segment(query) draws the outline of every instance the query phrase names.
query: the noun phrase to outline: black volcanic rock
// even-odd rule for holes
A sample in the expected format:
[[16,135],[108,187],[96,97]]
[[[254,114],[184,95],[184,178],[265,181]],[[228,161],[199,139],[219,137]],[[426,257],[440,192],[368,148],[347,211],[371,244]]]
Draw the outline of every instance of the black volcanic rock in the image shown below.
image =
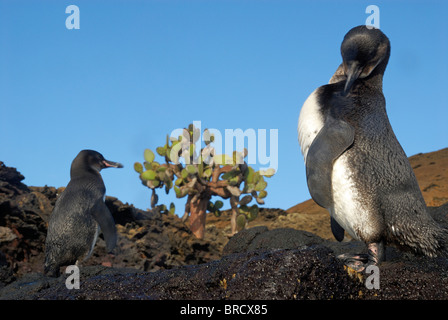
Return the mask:
[[318,236],[306,231],[289,228],[281,228],[270,230],[265,226],[259,226],[243,230],[232,237],[223,249],[223,255],[234,253],[248,252],[262,249],[266,250],[281,249],[292,249],[324,243],[324,240]]
[[365,274],[354,275],[346,271],[329,248],[318,245],[302,249],[262,250],[227,255],[219,260],[197,265],[184,266],[153,272],[143,272],[139,270],[126,268],[110,268],[99,266],[81,267],[80,288],[75,290],[68,290],[65,283],[67,275],[63,274],[58,278],[48,278],[38,273],[28,274],[4,288],[0,290],[0,299],[82,300],[244,300],[338,300],[417,299],[444,300],[448,299],[448,264],[446,259],[439,258],[435,259],[421,258],[381,263],[379,270],[379,289],[368,289],[367,284],[369,275]]
[[[3,255],[3,269],[8,267],[10,271],[19,276],[23,274],[34,270],[33,266],[37,260],[42,260],[42,252],[46,234],[46,220],[52,208],[49,200],[44,196],[33,191],[21,182],[25,178],[14,168],[6,167],[3,162],[0,162],[0,227],[2,227],[2,232],[0,232],[0,251]],[[13,278],[8,276],[0,275],[0,285],[7,283]]]
[[6,196],[10,196],[13,194],[20,194],[24,192],[29,191],[27,186],[20,181],[25,179],[23,175],[19,174],[21,173],[16,170],[16,168],[8,167],[0,160],[0,189],[1,193],[6,194]]
[[70,300],[89,299],[165,299],[187,300],[208,299],[228,299],[232,300],[261,299],[347,299],[358,295],[360,285],[352,280],[327,248],[323,246],[299,250],[255,251],[248,253],[234,254],[205,264],[186,266],[149,273],[110,268],[108,273],[98,274],[105,271],[94,267],[86,267],[80,276],[80,290],[68,290],[65,285],[65,276],[63,275],[58,279],[49,279],[37,274],[0,291],[0,296],[4,299],[66,299]]

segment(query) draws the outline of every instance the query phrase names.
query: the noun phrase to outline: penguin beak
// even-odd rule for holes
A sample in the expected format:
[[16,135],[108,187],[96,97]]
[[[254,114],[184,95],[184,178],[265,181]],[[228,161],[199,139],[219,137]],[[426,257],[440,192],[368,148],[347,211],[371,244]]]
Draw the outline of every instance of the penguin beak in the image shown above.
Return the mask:
[[354,83],[359,77],[362,71],[361,67],[357,61],[353,61],[348,63],[348,66],[345,62],[344,65],[344,70],[347,77],[347,78],[344,89],[343,95],[347,95]]
[[123,165],[120,163],[107,160],[103,160],[102,162],[104,166],[104,168],[110,168],[108,167],[119,168],[123,168]]

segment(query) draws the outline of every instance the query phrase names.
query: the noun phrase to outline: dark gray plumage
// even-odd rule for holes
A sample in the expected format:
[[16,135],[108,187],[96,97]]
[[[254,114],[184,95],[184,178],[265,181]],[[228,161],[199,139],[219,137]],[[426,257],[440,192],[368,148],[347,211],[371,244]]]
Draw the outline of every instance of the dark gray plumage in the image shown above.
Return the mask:
[[124,167],[119,163],[106,160],[101,154],[92,150],[82,150],[72,162],[70,174],[71,178],[70,182],[57,200],[49,222],[46,241],[44,272],[51,276],[58,276],[60,267],[66,265],[72,265],[82,258],[87,259],[90,255],[94,247],[99,232],[98,225],[104,235],[108,252],[112,251],[116,244],[117,238],[114,220],[104,201],[106,189],[99,170],[110,167],[120,168]]
[[429,256],[447,253],[448,233],[433,220],[429,214],[415,176],[406,155],[398,141],[388,120],[382,88],[383,75],[390,56],[390,41],[380,30],[363,26],[352,28],[345,36],[341,46],[343,62],[330,80],[330,84],[322,86],[315,90],[305,102],[300,113],[298,130],[301,149],[305,158],[308,187],[312,197],[319,205],[328,209],[331,217],[331,228],[336,239],[342,241],[345,230],[354,238],[365,242],[368,246],[368,256],[345,257],[354,261],[354,265],[361,265],[360,261],[376,264],[384,259],[384,243],[390,243]]

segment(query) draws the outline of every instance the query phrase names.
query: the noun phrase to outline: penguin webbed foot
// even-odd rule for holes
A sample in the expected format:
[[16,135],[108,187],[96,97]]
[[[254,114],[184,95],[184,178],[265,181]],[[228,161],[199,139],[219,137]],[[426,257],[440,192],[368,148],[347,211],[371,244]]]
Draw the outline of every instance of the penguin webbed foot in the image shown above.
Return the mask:
[[369,255],[367,254],[350,254],[346,253],[348,254],[342,254],[337,256],[337,257],[344,265],[345,266],[352,269],[357,272],[361,272],[364,271],[369,264]]
[[384,245],[383,241],[378,243],[368,243],[368,253],[358,254],[341,254],[336,257],[346,266],[358,272],[362,272],[370,265],[377,265],[384,260]]

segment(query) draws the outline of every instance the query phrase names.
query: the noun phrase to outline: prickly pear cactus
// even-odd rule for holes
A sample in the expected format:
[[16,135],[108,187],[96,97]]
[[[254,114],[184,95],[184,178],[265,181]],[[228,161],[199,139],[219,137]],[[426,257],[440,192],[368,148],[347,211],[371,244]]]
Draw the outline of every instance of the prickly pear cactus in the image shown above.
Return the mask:
[[[264,199],[267,195],[265,178],[271,177],[276,173],[272,168],[265,171],[256,171],[243,160],[247,157],[247,148],[240,152],[234,151],[232,155],[215,154],[215,150],[212,145],[215,137],[206,128],[203,132],[202,136],[205,146],[200,150],[196,150],[196,143],[200,137],[200,130],[190,124],[188,128],[184,128],[181,136],[175,138],[167,136],[165,145],[156,148],[156,153],[163,158],[161,162],[155,161],[155,153],[149,149],[144,150],[144,163],[135,162],[134,167],[143,184],[152,190],[151,203],[152,209],[157,206],[158,199],[156,189],[164,188],[167,195],[172,188],[177,198],[187,197],[183,221],[189,219],[190,228],[197,238],[203,238],[204,234],[206,211],[210,212],[219,217],[224,203],[220,200],[212,201],[213,196],[229,199],[232,211],[231,225],[233,234],[245,227],[248,222],[256,218],[258,214],[258,205],[264,204]],[[174,213],[174,204],[171,204],[170,208],[162,207],[161,211]],[[254,199],[256,204],[249,205]]]

